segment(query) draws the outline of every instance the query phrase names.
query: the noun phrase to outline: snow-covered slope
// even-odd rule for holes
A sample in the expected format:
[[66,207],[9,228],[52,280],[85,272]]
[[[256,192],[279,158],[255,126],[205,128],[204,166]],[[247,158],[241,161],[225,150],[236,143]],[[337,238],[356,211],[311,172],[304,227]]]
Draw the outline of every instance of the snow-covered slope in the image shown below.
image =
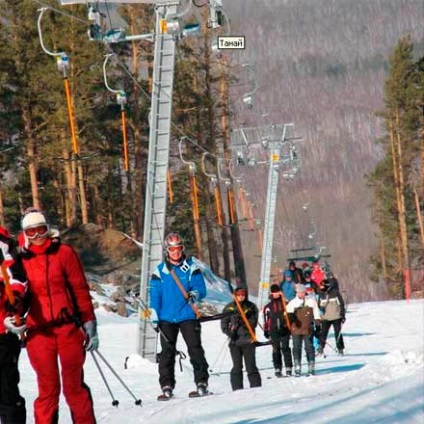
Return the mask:
[[[220,331],[218,322],[207,322],[202,325],[204,346],[211,371],[210,388],[215,394],[206,398],[188,399],[186,394],[195,387],[189,359],[183,361],[183,372],[176,367],[177,384],[174,399],[168,402],[157,402],[156,397],[159,393],[157,366],[137,356],[137,317],[123,318],[101,310],[97,310],[102,353],[138,398],[142,398],[143,406],[136,406],[134,400],[109,371],[103,367],[115,398],[120,402],[118,408],[111,405],[111,398],[89,354],[85,369],[86,380],[92,390],[98,422],[111,424],[166,423],[291,423],[299,422],[330,423],[424,423],[424,377],[423,362],[424,300],[416,300],[408,303],[401,301],[349,305],[346,323],[343,330],[346,346],[346,356],[340,357],[328,346],[326,350],[327,358],[317,358],[317,376],[310,377],[275,379],[273,375],[270,346],[257,348],[257,357],[263,383],[261,388],[231,392],[229,378],[231,362],[224,335]],[[35,377],[24,350],[21,359],[21,390],[28,403],[28,424],[32,423],[32,403],[37,394]],[[71,423],[67,406],[61,398],[60,424]],[[329,343],[334,347],[334,338],[330,333]],[[178,347],[186,353],[183,342]],[[213,293],[218,302],[219,293]],[[123,368],[127,357],[127,369]]]

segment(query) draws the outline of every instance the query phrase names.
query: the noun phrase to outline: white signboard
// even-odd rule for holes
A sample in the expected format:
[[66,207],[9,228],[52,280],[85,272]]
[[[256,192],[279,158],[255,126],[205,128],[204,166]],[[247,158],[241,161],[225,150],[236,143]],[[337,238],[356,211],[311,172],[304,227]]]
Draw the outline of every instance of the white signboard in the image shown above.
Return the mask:
[[220,36],[218,37],[217,38],[217,47],[219,50],[226,49],[245,49],[245,36]]

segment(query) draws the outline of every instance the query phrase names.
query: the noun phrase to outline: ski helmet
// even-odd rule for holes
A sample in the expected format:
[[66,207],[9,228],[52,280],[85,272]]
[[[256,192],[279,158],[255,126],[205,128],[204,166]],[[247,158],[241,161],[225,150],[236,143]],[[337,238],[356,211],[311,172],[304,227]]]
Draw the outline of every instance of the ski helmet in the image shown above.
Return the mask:
[[168,255],[170,247],[171,248],[179,248],[180,252],[183,253],[185,249],[185,248],[182,237],[177,233],[175,232],[171,232],[165,237],[164,242],[164,249],[166,254]]

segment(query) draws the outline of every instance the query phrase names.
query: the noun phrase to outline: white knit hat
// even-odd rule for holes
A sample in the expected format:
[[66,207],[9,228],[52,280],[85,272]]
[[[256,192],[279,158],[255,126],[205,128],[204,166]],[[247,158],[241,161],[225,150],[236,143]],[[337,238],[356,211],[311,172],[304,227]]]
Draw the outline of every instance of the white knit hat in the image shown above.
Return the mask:
[[46,219],[44,215],[42,213],[38,212],[30,212],[22,219],[21,226],[23,230],[43,225],[47,225]]

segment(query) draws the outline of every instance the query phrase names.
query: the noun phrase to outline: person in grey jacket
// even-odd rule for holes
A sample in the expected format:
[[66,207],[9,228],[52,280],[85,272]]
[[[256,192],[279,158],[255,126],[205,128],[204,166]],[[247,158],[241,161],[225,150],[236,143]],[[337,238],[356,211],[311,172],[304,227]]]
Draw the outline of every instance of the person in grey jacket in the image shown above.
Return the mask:
[[321,292],[319,299],[319,306],[323,312],[322,323],[320,338],[320,346],[317,353],[322,355],[330,328],[333,326],[337,349],[339,354],[343,356],[345,347],[343,338],[341,331],[342,324],[346,321],[345,314],[345,304],[338,287],[337,279],[333,278],[323,282],[323,289]]
[[[243,389],[243,358],[246,367],[248,379],[251,387],[261,387],[261,377],[256,364],[256,347],[251,337],[248,329],[241,316],[240,311],[235,300],[225,306],[223,312],[235,312],[232,314],[221,319],[221,331],[230,338],[229,346],[233,367],[231,371],[230,380],[233,391]],[[249,301],[247,297],[247,288],[238,287],[234,293],[252,329],[256,328],[258,321],[258,309],[255,304]]]

